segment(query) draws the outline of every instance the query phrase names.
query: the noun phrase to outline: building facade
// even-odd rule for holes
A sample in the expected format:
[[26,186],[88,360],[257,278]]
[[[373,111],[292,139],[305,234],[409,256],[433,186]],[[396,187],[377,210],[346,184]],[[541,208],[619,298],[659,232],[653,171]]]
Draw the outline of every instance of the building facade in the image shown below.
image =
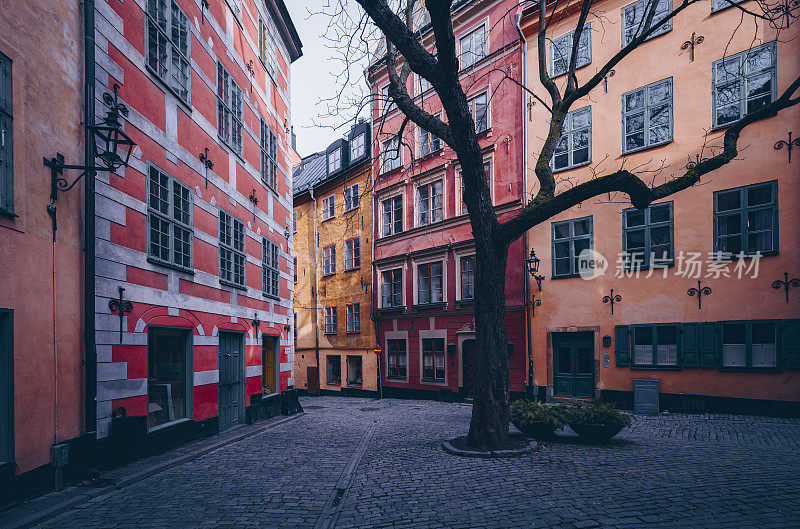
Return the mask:
[[314,394],[330,392],[352,395],[374,395],[378,388],[378,359],[374,353],[376,341],[373,317],[371,275],[373,228],[371,166],[371,131],[368,123],[358,123],[351,128],[346,138],[335,141],[326,150],[304,158],[294,171],[294,207],[296,271],[295,276],[295,311],[296,315],[295,384],[298,389]]
[[[800,348],[800,290],[786,291],[778,281],[790,280],[800,272],[797,185],[800,167],[773,146],[800,122],[800,110],[794,107],[748,126],[741,135],[738,158],[702,178],[698,185],[656,202],[644,211],[632,209],[626,196],[616,193],[583,203],[529,230],[530,243],[542,260],[545,279],[533,319],[532,344],[534,383],[553,397],[604,397],[631,408],[635,380],[657,381],[661,409],[708,410],[789,414],[800,413]],[[553,161],[559,189],[617,169],[622,163],[648,173],[656,185],[682,173],[694,162],[719,152],[725,127],[745,114],[775,99],[800,73],[795,26],[781,33],[724,2],[694,3],[632,52],[589,96],[573,105]],[[579,47],[578,82],[586,81],[635,34],[636,12],[642,4],[611,0],[596,6],[604,12],[603,22],[591,21]],[[548,28],[548,67],[559,87],[565,84],[564,62],[557,59],[565,41],[571,44],[577,13],[567,12]],[[549,124],[549,113],[540,105],[534,105],[528,123],[527,167],[533,167]],[[528,72],[537,72],[537,14],[525,13],[522,26],[527,39]],[[534,93],[546,94],[534,73],[526,81]],[[580,255],[583,250],[593,250],[594,271]],[[539,190],[531,171],[529,192]]]
[[[118,85],[118,95],[130,110],[124,129],[138,147],[125,170],[97,174],[96,237],[97,437],[102,440],[111,434],[112,414],[145,417],[135,428],[149,445],[165,445],[195,436],[223,430],[244,422],[266,407],[274,413],[279,393],[293,386],[291,176],[289,68],[301,54],[301,44],[282,0],[153,0],[146,2],[97,2],[95,14],[97,33],[96,92],[101,93]],[[108,305],[114,298],[133,303],[128,312]]]
[[[47,207],[51,203],[50,172],[41,162],[59,152],[72,164],[84,164],[83,99],[83,9],[75,2],[36,0],[19,9],[11,2],[0,2],[0,124],[0,334],[0,504],[54,484],[51,445],[71,445],[74,458],[79,457],[87,429],[84,419],[84,369],[82,360],[83,198],[80,188],[61,194],[50,211],[57,212],[57,233]],[[30,29],[44,24],[59,28],[59,32],[41,32],[33,38]],[[61,60],[54,62],[49,51],[59,49]]]
[[[410,123],[398,138],[404,116],[387,99],[388,78],[384,61],[378,58],[368,73],[373,96],[375,220],[374,297],[385,395],[455,396],[471,394],[475,378],[474,290],[475,272],[474,243],[462,193],[458,163],[454,152],[437,138]],[[523,105],[522,88],[504,77],[522,81],[522,48],[516,26],[516,1],[475,1],[455,2],[452,9],[453,25],[462,69],[460,76],[469,102],[483,154],[493,202],[500,219],[508,218],[521,208],[523,191],[522,167]],[[525,314],[523,242],[517,240],[509,249],[506,298],[512,393],[525,392]],[[442,116],[442,107],[434,90],[423,80],[410,74],[406,88],[417,104],[429,112]],[[433,36],[426,10],[418,11],[416,27],[427,50],[434,48]]]

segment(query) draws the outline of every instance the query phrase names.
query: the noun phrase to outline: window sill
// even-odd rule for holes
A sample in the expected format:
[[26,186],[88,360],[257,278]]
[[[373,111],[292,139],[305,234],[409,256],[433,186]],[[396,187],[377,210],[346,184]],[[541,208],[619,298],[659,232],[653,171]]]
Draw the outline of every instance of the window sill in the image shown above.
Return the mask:
[[[736,121],[731,122],[723,125],[712,126],[711,132],[723,132],[728,128],[737,124],[744,116]],[[755,120],[754,122],[760,121],[774,117],[778,115],[778,112],[773,112],[768,114],[767,114],[762,117]]]
[[360,205],[348,209],[344,209],[343,212],[345,214],[358,210],[359,210],[360,206]]
[[581,277],[579,273],[574,273],[574,274],[554,275],[550,278],[554,280],[559,279],[575,278],[579,278]]
[[402,169],[402,163],[401,165],[395,168],[390,169],[380,173],[380,176],[387,176],[399,171]]
[[421,154],[417,159],[417,161],[423,161],[430,158],[433,158],[442,154],[444,150],[444,147],[442,147],[423,155]]
[[242,285],[231,282],[220,278],[219,281],[220,284],[226,286],[237,289],[237,290],[246,291],[248,290],[246,285]]
[[439,379],[427,378],[424,377],[420,379],[423,382],[433,383],[442,385],[446,383],[447,382],[443,379]]
[[[555,80],[563,76],[567,76],[568,70],[558,74],[557,75],[553,74],[550,74],[551,80]],[[577,66],[575,70],[577,73],[577,71],[590,65],[591,63],[591,58],[590,61],[587,63],[578,67]],[[584,30],[588,29],[589,28],[585,28]]]
[[323,278],[328,278],[336,275],[335,271],[330,273],[324,274],[320,277]]
[[485,137],[487,137],[487,138],[492,136],[492,128],[490,127],[481,131],[476,131],[476,133],[477,139],[481,139]]
[[464,299],[460,300],[456,300],[455,303],[456,307],[459,308],[462,306],[469,305],[474,305],[474,299],[470,299],[462,300]]
[[385,307],[381,307],[377,309],[378,313],[382,313],[399,312],[404,311],[407,307],[403,305],[404,306]]
[[157,259],[149,255],[146,260],[150,263],[168,268],[193,276],[195,273],[193,269],[183,267]]
[[678,365],[631,365],[629,369],[634,370],[642,371],[647,370],[673,371],[678,371],[682,370],[682,366]]
[[324,335],[327,336],[337,336],[338,334],[338,332],[324,332]]
[[188,95],[187,99],[184,99],[159,76],[149,65],[147,59],[147,53],[145,53],[145,62],[146,70],[155,81],[159,85],[164,89],[175,97],[179,103],[183,106],[185,111],[186,111],[190,117],[192,112],[191,91],[191,83],[190,83]]
[[325,385],[334,385],[339,386],[341,385],[341,381],[329,381],[325,383],[327,384]]
[[623,149],[622,154],[624,156],[645,151],[662,147],[673,143],[674,139],[675,138],[671,138],[670,140],[656,144],[640,147],[633,149],[627,151]]
[[360,265],[357,267],[348,268],[344,269],[344,272],[351,272],[360,271]]
[[352,383],[348,381],[347,385],[345,386],[350,387],[357,388],[361,388],[363,387],[363,383],[356,383],[354,382]]
[[442,219],[430,222],[426,224],[419,224],[414,227],[416,228],[422,229],[434,227],[439,224],[443,223],[447,219],[443,217]]
[[280,301],[280,296],[269,294],[262,292],[262,297],[269,299],[274,299],[272,300]]
[[[719,262],[731,262],[736,260],[739,258],[739,254],[729,254],[728,252],[724,252],[724,255],[718,257],[713,260]],[[770,257],[779,255],[779,250],[771,250],[773,251],[763,252],[759,254],[760,258],[766,257]],[[743,257],[747,259],[751,259],[756,258],[756,253],[744,252]],[[716,254],[720,252],[716,249],[714,252]]]
[[757,372],[766,373],[778,373],[783,372],[783,369],[778,367],[732,367],[722,366],[717,369],[721,372],[744,372],[759,373]]
[[441,309],[446,308],[447,303],[443,301],[443,302],[426,303],[422,304],[417,304],[413,305],[415,312],[419,312],[434,309]]
[[336,218],[335,214],[334,216],[329,217],[325,218],[324,218],[320,221],[323,223],[327,222]]
[[0,216],[12,219],[12,220],[19,217],[18,215],[14,213],[13,209],[11,208],[0,207]]
[[360,335],[361,333],[360,328],[359,330],[347,331],[346,330],[346,334],[351,335]]
[[391,376],[387,376],[386,379],[388,380],[402,382],[408,382],[407,377]]

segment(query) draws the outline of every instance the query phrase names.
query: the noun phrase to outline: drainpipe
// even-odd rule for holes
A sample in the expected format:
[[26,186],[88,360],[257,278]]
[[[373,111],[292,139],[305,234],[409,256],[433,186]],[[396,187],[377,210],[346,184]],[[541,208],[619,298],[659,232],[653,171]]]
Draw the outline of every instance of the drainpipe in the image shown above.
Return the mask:
[[[95,326],[95,172],[89,171],[85,177],[84,279],[84,334],[85,356],[85,426],[87,435],[91,434],[96,440],[97,406],[96,398],[97,386],[97,356]],[[84,112],[85,134],[85,166],[94,166],[94,137],[89,125],[95,123],[95,0],[84,0],[84,61],[85,105]]]
[[[533,393],[532,321],[531,312],[532,308],[529,280],[526,268],[523,263],[523,273],[525,277],[524,285],[526,330],[528,348],[527,390],[529,399]],[[527,177],[528,164],[527,155],[527,125],[526,102],[527,96],[524,89],[520,88],[522,95],[521,101],[522,105],[521,113],[522,119],[522,146],[523,194],[522,198],[523,208],[527,205],[528,200]],[[521,18],[521,13],[516,13],[515,18],[515,23],[519,38],[522,54],[522,85],[527,87],[527,46],[520,26]],[[523,260],[527,257],[529,249],[528,230],[523,233]],[[520,0],[520,7],[526,0]]]
[[318,252],[319,241],[318,230],[318,220],[317,201],[314,195],[313,186],[309,186],[309,192],[310,196],[314,203],[313,211],[314,217],[314,268],[315,278],[314,295],[312,301],[313,305],[313,322],[315,333],[315,355],[317,370],[317,395],[319,395],[321,378],[319,354],[319,337],[318,312],[319,308],[318,304],[319,294]]
[[[372,185],[372,223],[373,227],[372,231],[371,248],[371,269],[370,288],[371,318],[375,335],[375,345],[380,348],[378,323],[376,310],[377,296],[375,286],[377,280],[375,262],[375,239],[379,226],[377,225],[379,216],[377,197],[374,191],[376,179],[375,174],[375,165],[371,163],[370,166]],[[382,368],[381,363],[382,353],[377,358],[377,369],[378,367],[377,379],[379,399],[382,399]]]

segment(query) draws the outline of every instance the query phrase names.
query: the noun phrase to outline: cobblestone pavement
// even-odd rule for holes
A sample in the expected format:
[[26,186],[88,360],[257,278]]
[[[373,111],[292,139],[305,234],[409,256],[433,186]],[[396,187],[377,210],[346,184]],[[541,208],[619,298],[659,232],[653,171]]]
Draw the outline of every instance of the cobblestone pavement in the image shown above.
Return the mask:
[[466,433],[471,409],[468,405],[420,401],[358,399],[325,397],[302,400],[308,415],[210,453],[81,506],[44,524],[47,528],[89,528],[424,527],[626,528],[631,527],[699,528],[714,527],[800,527],[800,420],[718,415],[671,415],[639,419],[605,447],[582,444],[573,435],[543,446],[532,455],[511,459],[472,459],[449,455],[441,449],[441,441]]

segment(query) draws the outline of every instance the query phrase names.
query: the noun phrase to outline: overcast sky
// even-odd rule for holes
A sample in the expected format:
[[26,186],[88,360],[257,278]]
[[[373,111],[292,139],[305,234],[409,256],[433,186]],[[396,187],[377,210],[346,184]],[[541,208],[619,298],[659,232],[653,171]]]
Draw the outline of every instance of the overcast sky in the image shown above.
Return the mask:
[[[324,149],[334,140],[342,136],[347,132],[344,128],[335,131],[328,127],[314,127],[314,120],[321,121],[317,116],[325,113],[328,107],[320,99],[334,96],[337,89],[334,73],[337,65],[329,60],[333,52],[325,47],[325,41],[320,37],[325,31],[328,19],[325,15],[309,15],[309,11],[314,12],[319,11],[329,0],[287,0],[286,5],[303,44],[302,57],[291,65],[292,115],[294,129],[297,139],[297,152],[302,157]],[[328,124],[335,123],[329,120]]]

